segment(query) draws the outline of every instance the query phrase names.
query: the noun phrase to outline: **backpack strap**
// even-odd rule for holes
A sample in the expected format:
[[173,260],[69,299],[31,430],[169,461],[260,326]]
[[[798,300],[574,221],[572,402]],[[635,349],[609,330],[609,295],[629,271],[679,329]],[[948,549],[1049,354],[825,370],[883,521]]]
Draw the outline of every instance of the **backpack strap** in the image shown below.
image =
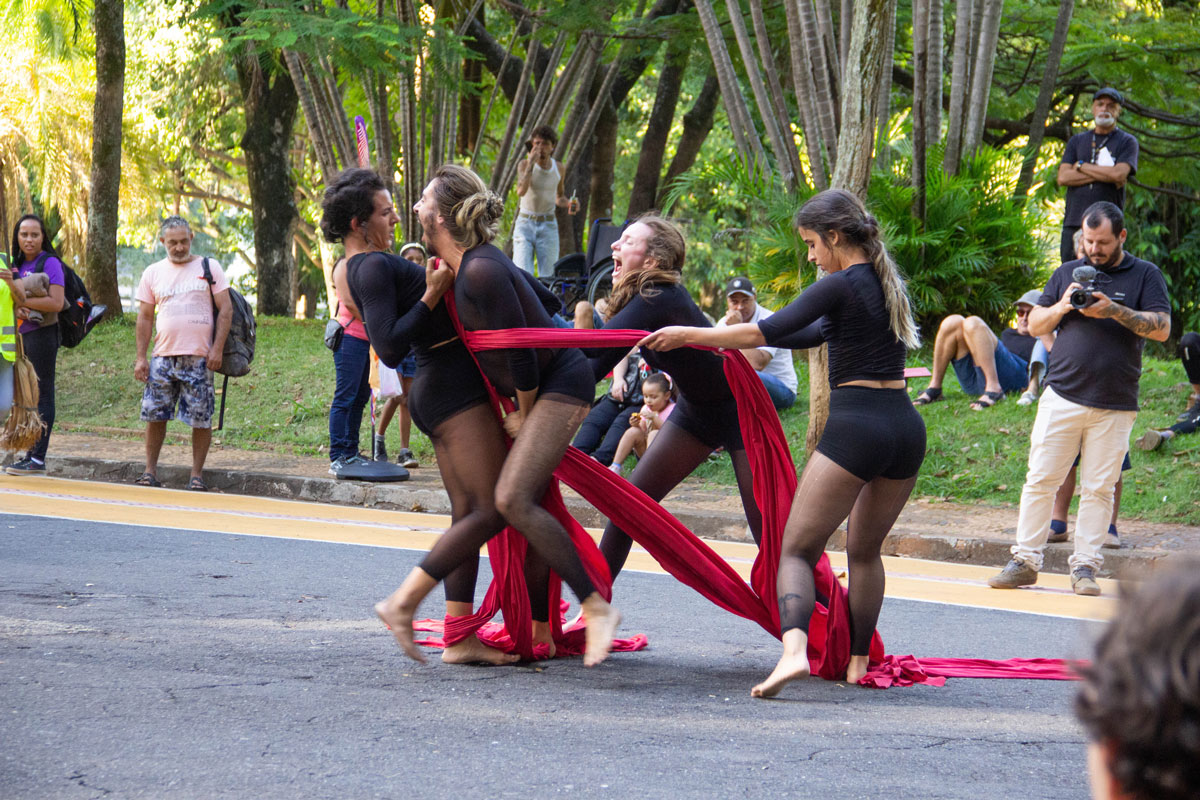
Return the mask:
[[217,318],[219,311],[216,304],[214,288],[215,282],[211,270],[208,257],[202,257],[202,262],[203,278],[209,286],[210,292],[210,298],[213,309],[213,329],[212,333],[214,340],[216,330]]
[[40,273],[44,272],[46,262],[50,256],[50,254],[43,250],[39,254],[35,262],[34,273]]

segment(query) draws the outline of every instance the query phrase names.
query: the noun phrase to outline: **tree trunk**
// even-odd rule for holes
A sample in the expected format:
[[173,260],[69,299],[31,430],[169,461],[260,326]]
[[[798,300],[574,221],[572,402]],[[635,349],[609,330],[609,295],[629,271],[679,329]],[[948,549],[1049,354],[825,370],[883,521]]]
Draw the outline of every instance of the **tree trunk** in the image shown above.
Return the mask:
[[709,0],[694,0],[720,85],[730,129],[740,156],[745,164],[765,163],[765,152],[763,152],[739,86],[734,68],[724,38],[723,31]]
[[789,155],[788,150],[795,150],[794,144],[785,141],[783,132],[778,126],[778,115],[759,70],[755,50],[746,28],[740,5],[739,0],[726,0],[727,9],[746,73],[751,85],[753,96],[776,158],[776,170],[789,188],[795,188],[797,180],[796,172],[793,167],[793,157]]
[[892,23],[885,28],[886,41],[884,47],[884,62],[879,86],[878,107],[878,118],[876,132],[876,161],[882,166],[886,165],[890,159],[890,143],[888,139],[890,123],[890,107],[892,82],[891,78],[894,64],[896,21],[893,17]]
[[926,71],[926,139],[927,149],[937,143],[940,139],[943,87],[944,14],[943,0],[926,0],[928,24]]
[[937,2],[941,0],[912,0],[912,12],[914,79],[912,115],[911,115],[913,151],[911,173],[911,181],[914,191],[912,210],[913,216],[923,224],[925,217],[925,188],[927,147],[926,136],[927,113],[926,104],[928,98],[927,81],[931,78],[928,63],[928,9],[931,2]]
[[296,269],[291,246],[298,215],[294,200],[295,188],[288,156],[299,99],[289,74],[278,71],[268,74],[262,65],[270,60],[252,55],[236,60],[236,68],[245,110],[245,131],[240,144],[246,157],[247,179],[253,207],[254,238],[257,279],[258,313],[268,315],[293,315],[297,289]]
[[1030,125],[1029,140],[1013,199],[1022,200],[1027,196],[1032,182],[1040,147],[1045,135],[1045,123],[1049,110],[1074,7],[1074,0],[1061,0],[1059,11],[1049,49],[1044,72]]
[[123,24],[123,3],[118,0],[96,0],[93,15],[96,49],[96,95],[94,100],[91,182],[87,216],[88,222],[84,276],[94,303],[108,305],[107,317],[120,317],[122,308],[117,279],[116,257],[121,166],[123,96],[125,64],[125,46]]
[[532,33],[528,40],[526,56],[516,92],[512,102],[512,107],[505,131],[493,169],[489,188],[494,192],[504,194],[507,190],[508,186],[501,186],[509,156],[513,148],[519,124],[521,119],[534,62],[533,53],[534,38]]
[[956,0],[953,55],[947,137],[943,166],[946,173],[951,175],[956,174],[961,160],[966,101],[969,91],[969,68],[971,49],[971,18],[973,10],[973,0]]
[[774,56],[771,49],[771,41],[766,25],[761,0],[749,0],[749,6],[761,63],[770,93],[778,127],[785,142],[787,156],[791,163],[791,169],[796,178],[797,185],[806,180],[804,174],[788,112],[788,107]]
[[793,0],[784,0],[788,38],[790,42],[789,53],[793,94],[796,100],[799,120],[805,143],[813,185],[818,191],[829,187],[829,171],[822,155],[823,138],[816,105],[813,86],[811,62],[806,53],[804,32],[798,3]]
[[980,23],[978,49],[973,70],[970,102],[964,138],[964,154],[970,155],[979,147],[984,132],[989,95],[1004,0],[986,0],[983,17]]
[[[615,109],[608,102],[600,116],[595,127],[590,190],[590,216],[595,217],[611,217],[613,213],[613,190],[615,171],[615,162],[618,151],[617,141],[619,120]],[[607,96],[600,98],[607,101]]]
[[832,74],[820,34],[812,0],[783,0],[798,4],[799,20],[802,27],[804,46],[808,56],[808,66],[817,118],[820,128],[822,141],[825,146],[828,169],[832,172],[837,162],[837,115],[834,88],[829,77]]
[[684,37],[677,37],[668,42],[663,68],[660,74],[654,105],[648,120],[646,130],[642,137],[638,162],[626,216],[632,218],[655,207],[659,181],[668,139],[679,97],[690,50],[689,44]]
[[690,110],[684,114],[682,121],[682,132],[676,146],[675,153],[664,177],[655,205],[662,208],[662,194],[675,178],[688,170],[694,163],[697,156],[713,125],[715,111],[719,98],[719,83],[714,73],[710,71]]

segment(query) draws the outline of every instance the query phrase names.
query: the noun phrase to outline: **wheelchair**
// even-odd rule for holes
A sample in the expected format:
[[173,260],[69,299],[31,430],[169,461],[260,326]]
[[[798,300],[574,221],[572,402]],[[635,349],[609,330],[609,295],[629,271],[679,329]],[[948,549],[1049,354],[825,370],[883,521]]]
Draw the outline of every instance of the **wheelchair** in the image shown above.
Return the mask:
[[586,253],[573,253],[560,258],[554,265],[553,277],[539,279],[563,302],[564,314],[569,318],[574,312],[575,305],[581,300],[586,300],[594,306],[597,300],[607,297],[612,291],[612,274],[614,265],[610,246],[622,235],[629,222],[614,224],[609,216],[594,219],[589,232]]

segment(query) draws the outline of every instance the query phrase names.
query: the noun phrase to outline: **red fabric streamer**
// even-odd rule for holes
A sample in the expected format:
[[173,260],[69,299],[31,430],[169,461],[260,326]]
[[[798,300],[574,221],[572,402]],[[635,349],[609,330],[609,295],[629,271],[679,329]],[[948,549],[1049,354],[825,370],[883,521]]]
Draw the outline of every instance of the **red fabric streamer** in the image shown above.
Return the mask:
[[[738,406],[739,421],[752,470],[754,495],[763,516],[762,546],[752,568],[749,586],[717,553],[647,495],[575,448],[570,448],[554,475],[581,495],[645,549],[669,573],[722,608],[759,624],[777,639],[780,635],[775,586],[783,532],[797,484],[794,464],[777,415],[763,385],[745,358],[737,350],[714,350],[724,357],[724,369]],[[870,645],[870,671],[860,684],[880,688],[918,683],[942,686],[946,677],[1009,677],[1068,679],[1075,677],[1066,662],[1050,658],[1001,661],[974,659],[921,659],[885,655],[882,641],[876,631]],[[814,569],[817,592],[829,600],[828,605],[817,603],[809,628],[808,654],[813,674],[832,681],[844,678],[850,655],[849,609],[847,595],[824,554]],[[649,333],[638,330],[517,329],[467,332],[460,327],[451,297],[447,296],[452,317],[469,351],[523,347],[632,347]],[[510,601],[515,610],[527,603],[520,559],[492,571],[497,575],[487,594],[520,594]],[[589,536],[580,540],[572,529],[580,527],[566,511],[555,485],[546,493],[556,515],[568,527],[586,565],[601,556]],[[495,613],[483,608],[477,614],[453,622],[454,642],[479,629]],[[508,634],[521,648],[521,629],[529,624],[527,614],[513,618],[502,601],[506,621],[515,620],[517,630]],[[508,528],[503,537],[506,544],[514,535],[521,543],[497,546],[498,555],[517,548],[524,553],[524,540]],[[607,569],[603,569],[606,597],[612,588]],[[562,635],[560,619],[554,619],[556,644]],[[498,413],[501,401],[489,383],[489,390]]]

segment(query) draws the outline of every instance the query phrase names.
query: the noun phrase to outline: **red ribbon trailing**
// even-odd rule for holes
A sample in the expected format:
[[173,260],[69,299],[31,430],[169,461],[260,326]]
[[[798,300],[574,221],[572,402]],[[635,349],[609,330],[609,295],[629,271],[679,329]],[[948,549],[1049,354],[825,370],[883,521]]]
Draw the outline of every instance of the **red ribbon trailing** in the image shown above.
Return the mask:
[[[720,607],[756,623],[777,639],[780,635],[775,588],[783,531],[797,484],[796,473],[779,419],[761,381],[744,357],[737,350],[716,350],[724,359],[724,369],[738,406],[739,421],[752,470],[754,495],[763,516],[762,544],[747,584],[727,562],[658,503],[590,457],[571,447],[554,474],[641,545],[666,571]],[[508,528],[488,544],[494,577],[479,611],[471,616],[445,619],[445,641],[452,644],[476,633],[488,644],[534,658],[527,593],[522,570],[526,543],[516,530]],[[981,677],[1075,679],[1069,663],[1058,659],[924,659],[886,655],[877,631],[870,645],[871,669],[861,684],[881,688],[919,683],[942,686],[946,677]],[[828,606],[817,603],[809,628],[808,654],[813,674],[829,680],[843,679],[851,656],[848,597],[824,554],[814,569],[817,592],[830,599]],[[464,331],[449,293],[444,297],[461,338],[470,351],[524,347],[632,347],[649,334],[645,331],[528,328],[488,331]],[[606,598],[611,597],[611,576],[595,543],[566,509],[555,481],[542,502],[566,527],[593,582]],[[561,614],[551,616],[559,655],[582,653],[584,632],[579,624],[563,632]],[[614,642],[614,650],[634,650],[646,646],[645,636]],[[488,389],[496,412],[512,403],[499,397],[489,382]],[[560,580],[552,574],[551,600],[560,603]],[[502,609],[505,625],[486,624]],[[441,624],[425,620],[419,629],[436,631]],[[425,644],[441,645],[430,638]]]

